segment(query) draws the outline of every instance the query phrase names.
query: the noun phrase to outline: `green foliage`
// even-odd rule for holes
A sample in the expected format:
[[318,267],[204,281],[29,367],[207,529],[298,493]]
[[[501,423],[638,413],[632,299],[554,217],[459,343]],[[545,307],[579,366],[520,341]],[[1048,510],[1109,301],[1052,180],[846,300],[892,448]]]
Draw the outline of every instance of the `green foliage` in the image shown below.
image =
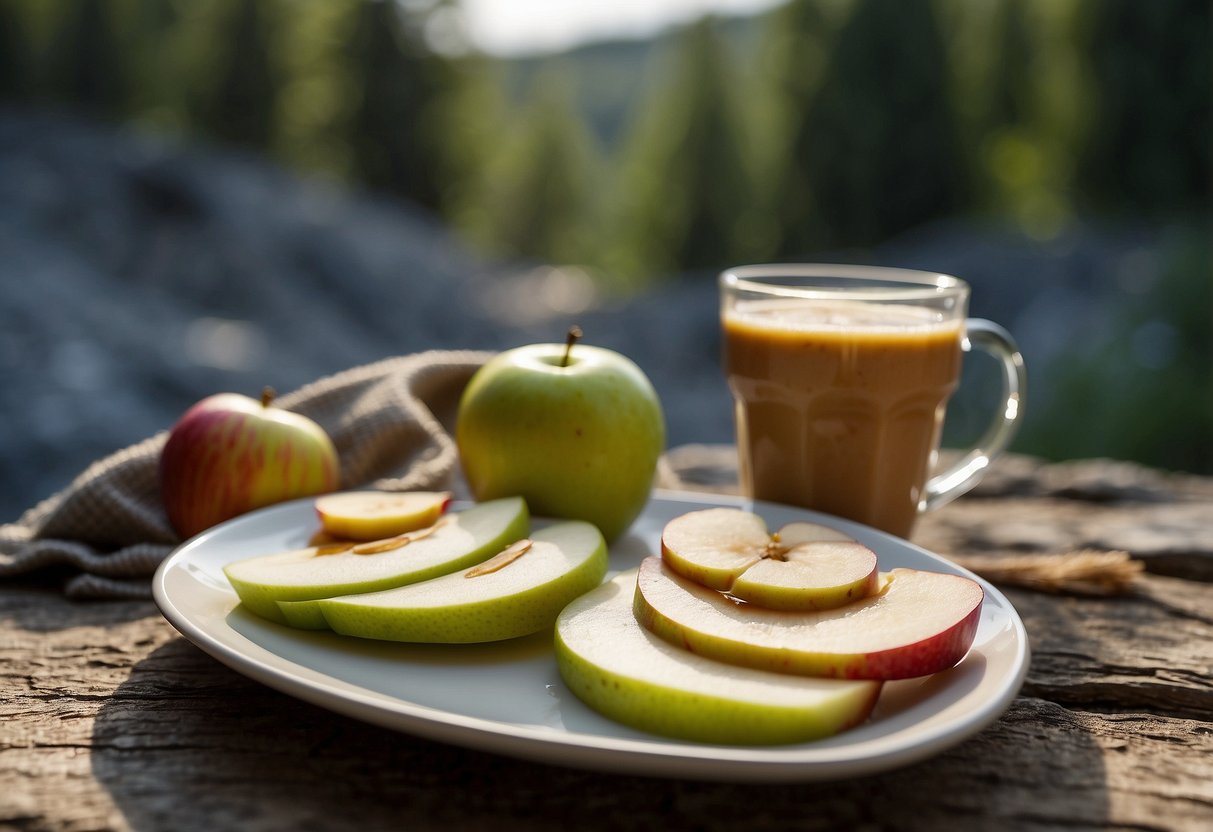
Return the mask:
[[434,210],[442,206],[444,164],[441,153],[442,140],[440,120],[436,117],[437,103],[449,83],[444,61],[425,48],[419,32],[409,25],[392,2],[363,2],[358,7],[357,20],[346,50],[357,100],[348,125],[354,160],[353,165],[357,178],[373,187],[405,197]]
[[766,47],[759,52],[760,70],[751,116],[757,128],[756,150],[762,155],[759,176],[761,205],[767,217],[772,239],[767,247],[788,250],[806,247],[812,226],[811,188],[809,182],[809,160],[799,145],[810,114],[808,106],[819,88],[843,14],[820,0],[793,0],[772,14],[764,30],[763,40]]
[[266,5],[255,0],[234,0],[225,4],[218,18],[215,34],[221,46],[214,53],[210,72],[215,81],[200,95],[195,117],[197,125],[206,133],[223,141],[258,148],[268,147],[272,140],[275,126],[275,109],[280,83],[272,63],[272,56],[262,9]]
[[1121,264],[1130,299],[1112,310],[1098,333],[1046,369],[1038,384],[1054,392],[1043,408],[1032,413],[1016,446],[1023,451],[1057,459],[1102,456],[1143,461],[1168,469],[1213,472],[1213,279],[1213,247],[1205,226],[1184,225],[1166,242],[1164,263],[1132,262]]
[[987,129],[996,129],[1023,124],[1031,121],[1035,103],[1033,95],[1034,81],[1032,70],[1037,48],[1026,14],[1026,2],[1022,0],[1003,0],[996,27],[993,73],[984,120]]
[[1084,189],[1095,203],[1121,210],[1156,215],[1184,209],[1208,209],[1213,191],[1213,56],[1210,49],[1213,7],[1207,0],[1087,0],[1090,62],[1096,111],[1089,129],[1081,172]]
[[119,62],[110,4],[103,0],[79,0],[63,5],[60,24],[52,48],[59,59],[49,64],[46,74],[46,88],[53,98],[68,103],[94,116],[113,117],[122,113],[125,93],[124,80],[118,68]]
[[354,175],[353,150],[350,139],[350,118],[354,107],[362,98],[351,64],[346,58],[359,7],[358,0],[328,0],[308,6],[309,13],[285,15],[278,22],[277,66],[285,79],[276,110],[278,122],[272,152],[292,166],[330,176],[350,178]]
[[131,0],[126,4],[115,7],[123,54],[118,69],[127,80],[129,94],[124,103],[124,115],[146,125],[179,130],[185,121],[186,102],[181,99],[180,81],[183,76],[183,68],[178,62],[177,45],[174,35],[178,30],[181,17],[179,8],[176,4],[162,0]]
[[567,90],[557,70],[536,78],[537,91],[518,115],[504,148],[475,193],[475,216],[467,218],[472,232],[488,251],[508,258],[526,258],[561,263],[583,258],[596,229],[587,214],[595,178],[596,153],[584,125],[573,116]]
[[[1171,213],[1208,210],[1211,190],[1210,4],[1201,0],[790,0],[759,22],[707,20],[649,44],[605,44],[582,50],[558,69],[572,92],[555,98],[535,81],[555,59],[530,59],[504,81],[499,62],[436,53],[425,37],[450,0],[2,0],[0,21],[0,95],[21,98],[36,92],[100,116],[243,144],[310,170],[340,176],[427,206],[497,253],[583,262],[623,282],[743,260],[869,245],[940,216],[975,211],[1010,219],[1040,239],[1057,234],[1074,211]],[[558,182],[524,170],[548,155],[563,168]]]
[[618,195],[619,248],[612,252],[615,270],[629,278],[666,274],[682,269],[719,269],[744,256],[746,248],[745,225],[752,203],[752,174],[738,135],[740,118],[735,108],[725,48],[709,18],[687,29],[680,37],[669,81],[656,93],[624,154]]
[[28,36],[24,19],[15,12],[14,5],[6,0],[0,0],[0,99],[20,100],[31,95],[34,87],[31,71],[31,57],[27,51]]
[[948,65],[932,7],[926,0],[860,0],[835,38],[822,81],[792,127],[790,176],[784,177],[779,197],[779,221],[784,233],[782,253],[796,256],[823,246],[870,245],[926,221],[966,209],[966,180],[955,119],[948,96]]

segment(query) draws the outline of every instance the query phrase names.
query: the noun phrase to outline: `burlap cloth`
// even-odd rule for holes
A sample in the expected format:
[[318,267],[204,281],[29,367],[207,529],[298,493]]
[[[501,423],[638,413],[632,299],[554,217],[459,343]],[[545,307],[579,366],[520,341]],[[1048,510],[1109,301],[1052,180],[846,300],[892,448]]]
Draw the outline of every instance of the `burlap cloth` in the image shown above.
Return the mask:
[[[492,354],[467,351],[434,351],[389,359],[327,377],[277,399],[277,406],[311,417],[331,435],[341,460],[341,488],[370,487],[393,490],[446,488],[455,473],[457,454],[450,432],[459,396],[472,374]],[[170,526],[160,496],[157,462],[168,432],[162,432],[91,465],[65,489],[25,512],[17,522],[0,526],[0,578],[56,567],[70,571],[63,590],[71,598],[150,598],[150,578],[161,561],[181,542]]]

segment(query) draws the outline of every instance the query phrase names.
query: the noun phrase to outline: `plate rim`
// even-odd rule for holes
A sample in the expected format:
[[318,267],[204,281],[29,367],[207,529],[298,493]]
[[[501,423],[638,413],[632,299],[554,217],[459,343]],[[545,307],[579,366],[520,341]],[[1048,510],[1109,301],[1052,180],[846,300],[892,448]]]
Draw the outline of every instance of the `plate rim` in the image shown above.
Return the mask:
[[181,609],[167,586],[167,576],[211,537],[274,512],[288,513],[314,498],[302,498],[263,508],[217,525],[181,543],[159,564],[152,581],[153,599],[164,618],[195,646],[232,670],[280,692],[325,709],[372,724],[438,741],[541,763],[620,774],[738,782],[803,782],[833,780],[891,770],[931,757],[975,735],[998,719],[1020,692],[1030,663],[1030,648],[1022,617],[1002,592],[975,573],[916,544],[864,525],[798,507],[717,493],[655,489],[641,516],[651,511],[658,502],[677,503],[704,508],[726,506],[762,512],[764,508],[792,512],[851,531],[888,540],[974,580],[1005,612],[1015,645],[1009,674],[995,696],[986,700],[957,727],[949,723],[936,727],[917,741],[880,754],[848,754],[846,745],[815,750],[812,743],[789,746],[737,746],[695,743],[653,735],[642,739],[581,734],[571,735],[561,729],[517,724],[449,711],[386,694],[340,689],[286,669],[302,669],[356,689],[359,683],[278,655],[261,645],[256,646],[274,656],[278,667],[225,644]]

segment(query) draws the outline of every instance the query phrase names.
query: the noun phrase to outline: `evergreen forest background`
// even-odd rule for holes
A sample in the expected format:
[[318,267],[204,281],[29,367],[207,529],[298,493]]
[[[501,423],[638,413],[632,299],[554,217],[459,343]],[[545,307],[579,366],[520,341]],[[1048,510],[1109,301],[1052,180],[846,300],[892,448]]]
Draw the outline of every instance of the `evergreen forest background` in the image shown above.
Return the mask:
[[568,267],[605,296],[630,297],[689,276],[706,281],[722,267],[744,262],[834,259],[862,261],[871,249],[938,222],[1007,229],[1028,244],[1046,246],[1082,226],[1113,237],[1143,233],[1152,240],[1151,259],[1104,276],[1121,298],[1097,336],[1060,356],[1043,378],[1065,393],[1040,399],[1047,409],[1016,447],[1047,456],[1112,456],[1213,474],[1213,166],[1212,5],[1202,0],[795,0],[747,18],[708,18],[649,39],[598,43],[557,54],[498,60],[469,48],[454,0],[0,0],[0,103],[13,108],[54,108],[164,136],[262,155],[311,177],[422,207],[488,259]]

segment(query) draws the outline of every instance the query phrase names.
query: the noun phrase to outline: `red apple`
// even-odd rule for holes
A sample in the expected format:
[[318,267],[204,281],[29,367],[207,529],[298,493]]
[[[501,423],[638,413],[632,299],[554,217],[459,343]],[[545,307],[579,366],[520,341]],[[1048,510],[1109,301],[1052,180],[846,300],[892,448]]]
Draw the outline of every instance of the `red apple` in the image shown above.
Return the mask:
[[191,407],[173,427],[160,457],[160,482],[163,501],[173,528],[186,539],[216,524],[249,511],[286,500],[330,492],[339,484],[339,464],[336,449],[325,431],[309,418],[270,405],[274,393],[267,388],[260,401],[239,394],[227,393],[210,396]]

